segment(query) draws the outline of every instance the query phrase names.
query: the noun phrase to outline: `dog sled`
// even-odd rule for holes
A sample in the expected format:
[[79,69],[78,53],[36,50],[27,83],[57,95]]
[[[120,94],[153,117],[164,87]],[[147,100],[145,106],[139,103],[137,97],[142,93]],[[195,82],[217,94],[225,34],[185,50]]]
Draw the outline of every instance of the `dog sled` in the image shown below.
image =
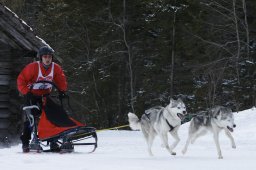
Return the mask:
[[[57,95],[48,94],[42,97],[43,99],[42,106],[41,108],[37,105],[24,106],[23,109],[24,116],[29,120],[30,126],[32,129],[32,138],[29,147],[30,151],[35,152],[61,152],[59,153],[73,152],[76,145],[84,145],[91,146],[89,153],[96,151],[98,138],[97,140],[96,128],[88,126],[76,120],[69,116],[67,111],[64,107],[63,101],[67,100],[69,106],[69,98],[66,94],[64,98]],[[55,91],[60,94],[60,90],[58,88],[54,83],[47,81],[38,81],[32,85],[30,89],[32,89],[34,84],[51,84]],[[42,149],[49,146],[52,144],[57,144],[58,148],[53,151],[52,149]],[[40,110],[41,114],[39,117],[32,113],[36,110]],[[57,98],[58,102],[55,102]]]

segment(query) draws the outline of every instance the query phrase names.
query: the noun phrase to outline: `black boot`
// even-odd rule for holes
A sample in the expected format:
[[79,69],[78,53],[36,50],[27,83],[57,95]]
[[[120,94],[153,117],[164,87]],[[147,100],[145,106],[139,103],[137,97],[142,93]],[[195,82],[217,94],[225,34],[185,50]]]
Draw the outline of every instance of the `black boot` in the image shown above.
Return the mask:
[[22,149],[23,153],[26,153],[30,151],[30,149],[29,144],[22,144]]
[[61,145],[60,150],[61,153],[69,153],[74,151],[74,147],[71,142],[67,142],[69,141],[65,142]]
[[24,123],[24,127],[22,135],[20,137],[22,144],[22,149],[24,153],[29,152],[30,150],[29,143],[31,142],[29,142],[31,138],[31,130],[30,125],[28,121],[27,121],[25,122]]
[[20,137],[20,138],[22,142],[22,149],[24,153],[31,151],[30,150],[29,144],[29,140],[26,135],[22,134]]
[[51,142],[50,145],[50,150],[53,152],[60,152],[60,146],[55,142]]

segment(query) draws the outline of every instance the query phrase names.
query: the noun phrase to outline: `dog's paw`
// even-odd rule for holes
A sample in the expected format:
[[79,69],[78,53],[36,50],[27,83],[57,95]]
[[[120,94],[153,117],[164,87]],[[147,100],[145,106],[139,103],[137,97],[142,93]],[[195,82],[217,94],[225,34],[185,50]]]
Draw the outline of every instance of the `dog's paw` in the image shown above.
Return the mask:
[[171,155],[176,155],[176,152],[171,152]]
[[219,156],[218,159],[223,159],[223,156]]
[[185,156],[186,151],[184,148],[182,151],[183,156],[184,154]]
[[235,149],[236,149],[236,145],[232,145],[232,148]]
[[150,156],[154,156],[152,152],[153,151],[148,151],[149,155]]

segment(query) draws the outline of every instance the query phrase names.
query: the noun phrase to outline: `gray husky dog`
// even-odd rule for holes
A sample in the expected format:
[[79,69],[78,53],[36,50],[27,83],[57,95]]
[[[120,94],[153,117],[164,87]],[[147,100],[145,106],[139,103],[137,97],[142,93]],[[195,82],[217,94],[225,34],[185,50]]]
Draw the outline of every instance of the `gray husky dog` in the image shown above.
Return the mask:
[[[156,135],[159,135],[165,148],[173,155],[177,155],[176,154],[173,150],[177,145],[179,143],[180,139],[177,132],[181,124],[181,121],[183,117],[187,114],[185,105],[181,99],[176,100],[172,99],[170,99],[170,103],[165,107],[161,107],[161,106],[154,107],[145,111],[145,115],[144,113],[139,121],[139,118],[133,113],[128,113],[129,123],[131,129],[136,130],[142,130],[144,136],[146,140],[148,147],[148,151],[151,156],[153,155],[151,149],[153,142],[154,139]],[[168,131],[173,136],[175,140],[171,146],[169,148],[168,139]]]
[[216,106],[207,111],[203,111],[199,112],[196,116],[192,118],[190,123],[189,130],[188,138],[185,145],[184,149],[182,151],[183,154],[185,154],[187,150],[188,146],[190,142],[193,144],[197,138],[204,135],[208,131],[212,132],[213,133],[214,141],[215,142],[218,154],[218,158],[221,159],[223,158],[220,147],[219,140],[219,132],[224,129],[226,136],[230,139],[232,148],[236,148],[235,142],[230,132],[233,132],[233,128],[237,127],[234,123],[234,117],[232,112],[230,108],[225,107],[221,106]]

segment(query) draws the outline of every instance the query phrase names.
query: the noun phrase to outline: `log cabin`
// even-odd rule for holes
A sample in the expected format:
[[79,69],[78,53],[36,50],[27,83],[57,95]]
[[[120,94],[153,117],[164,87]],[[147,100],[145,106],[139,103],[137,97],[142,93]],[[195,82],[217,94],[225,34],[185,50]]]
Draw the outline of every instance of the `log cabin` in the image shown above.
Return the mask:
[[47,45],[47,43],[43,40],[37,36],[35,34],[30,26],[29,26],[13,12],[5,6],[0,3],[0,144],[9,142],[18,137],[21,130],[22,124],[22,112],[20,108],[22,101],[22,97],[19,95],[16,84],[16,80],[19,73],[26,64],[32,61],[36,58],[37,50],[42,46]]

